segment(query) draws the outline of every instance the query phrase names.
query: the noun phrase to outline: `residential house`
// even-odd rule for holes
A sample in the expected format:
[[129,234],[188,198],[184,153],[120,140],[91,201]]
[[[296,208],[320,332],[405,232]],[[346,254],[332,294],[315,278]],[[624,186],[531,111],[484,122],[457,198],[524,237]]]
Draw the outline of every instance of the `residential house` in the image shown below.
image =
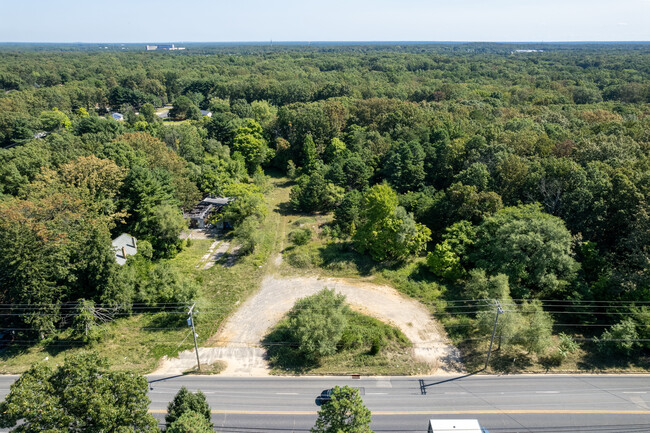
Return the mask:
[[[190,228],[198,228],[202,229],[208,227],[209,223],[208,221],[213,214],[221,212],[225,206],[234,200],[233,198],[225,197],[206,197],[192,209],[189,213],[185,213],[184,217],[189,220],[189,224]],[[217,228],[228,228],[230,224],[227,222],[221,221]]]
[[114,251],[115,257],[116,262],[120,265],[124,265],[127,261],[127,257],[137,254],[137,242],[136,238],[128,234],[124,233],[112,240],[112,246]]

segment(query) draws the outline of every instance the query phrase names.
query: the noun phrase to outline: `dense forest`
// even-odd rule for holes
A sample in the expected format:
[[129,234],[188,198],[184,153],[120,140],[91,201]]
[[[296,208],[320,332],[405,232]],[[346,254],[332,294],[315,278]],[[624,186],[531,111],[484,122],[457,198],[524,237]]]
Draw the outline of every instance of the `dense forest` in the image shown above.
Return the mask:
[[[503,44],[449,45],[190,48],[179,53],[24,50],[13,45],[0,52],[0,249],[0,326],[5,329],[4,338],[39,338],[64,326],[85,330],[85,314],[93,303],[129,311],[133,305],[158,306],[192,300],[197,283],[158,264],[184,248],[178,234],[187,226],[181,214],[206,195],[237,197],[226,210],[245,252],[255,251],[257,227],[265,215],[264,173],[281,172],[294,180],[290,205],[295,212],[335,214],[324,235],[344,253],[362,254],[378,266],[392,271],[419,260],[421,267],[406,277],[414,295],[431,300],[451,317],[445,322],[451,335],[468,342],[477,333],[491,333],[496,299],[511,315],[499,325],[500,339],[541,354],[552,344],[552,334],[560,335],[561,350],[568,351],[582,338],[609,355],[650,354],[650,45],[541,45],[538,52],[518,52],[529,48]],[[139,254],[122,268],[115,263],[110,240],[125,231],[139,238]],[[169,103],[171,121],[162,121],[155,110]],[[123,113],[124,121],[112,119],[111,112]],[[418,292],[435,288],[436,297]]]

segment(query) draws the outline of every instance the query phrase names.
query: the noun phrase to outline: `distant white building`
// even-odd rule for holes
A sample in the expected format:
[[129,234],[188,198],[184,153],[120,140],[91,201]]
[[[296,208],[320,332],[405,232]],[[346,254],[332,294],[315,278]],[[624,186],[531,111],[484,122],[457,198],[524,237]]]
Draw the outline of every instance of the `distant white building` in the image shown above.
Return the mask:
[[156,45],[146,45],[146,51],[165,50],[173,51],[178,50],[185,50],[185,47],[177,47],[173,44],[160,44]]
[[207,110],[200,110],[202,116],[212,117],[212,112]]
[[117,121],[124,121],[124,117],[123,114],[115,112],[111,113],[112,118]]
[[114,252],[116,262],[120,265],[124,265],[127,261],[127,257],[137,254],[137,242],[136,238],[128,234],[124,233],[112,240],[112,245]]

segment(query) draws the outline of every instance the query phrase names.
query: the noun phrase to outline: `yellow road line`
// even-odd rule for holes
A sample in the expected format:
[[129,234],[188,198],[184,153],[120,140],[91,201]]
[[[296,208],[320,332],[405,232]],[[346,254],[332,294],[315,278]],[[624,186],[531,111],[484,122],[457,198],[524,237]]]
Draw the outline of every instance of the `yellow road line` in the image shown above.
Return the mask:
[[[476,414],[612,414],[635,415],[650,415],[650,410],[632,410],[628,411],[618,410],[524,410],[468,410],[426,411],[374,411],[371,415],[453,415]],[[237,414],[260,415],[316,415],[318,411],[275,411],[253,410],[212,410],[211,414]],[[167,410],[149,410],[149,413],[156,414],[166,414]]]

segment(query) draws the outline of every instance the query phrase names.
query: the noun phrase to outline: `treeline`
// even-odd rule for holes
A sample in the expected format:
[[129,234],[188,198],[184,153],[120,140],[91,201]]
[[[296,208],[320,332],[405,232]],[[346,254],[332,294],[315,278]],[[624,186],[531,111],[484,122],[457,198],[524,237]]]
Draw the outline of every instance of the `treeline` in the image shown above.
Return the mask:
[[[383,263],[399,263],[428,250],[427,264],[431,277],[462,301],[498,296],[514,300],[554,299],[581,302],[609,301],[648,302],[649,231],[650,54],[646,45],[599,47],[553,47],[542,53],[515,53],[505,46],[481,49],[455,45],[448,47],[290,49],[205,55],[153,55],[142,53],[1,54],[0,140],[6,145],[26,140],[26,144],[1,152],[0,183],[7,200],[29,200],[48,169],[65,179],[66,164],[80,163],[79,157],[113,161],[114,188],[100,192],[119,204],[92,209],[94,216],[115,219],[124,210],[123,226],[152,243],[154,256],[171,255],[177,247],[155,235],[157,221],[205,193],[245,195],[252,206],[237,205],[240,227],[252,228],[262,215],[259,186],[265,182],[260,167],[275,167],[296,178],[290,204],[299,211],[335,211],[332,239],[350,239],[355,250]],[[191,122],[167,127],[154,115],[154,107],[173,102],[172,118]],[[610,324],[620,319],[620,315],[579,316],[583,323]],[[98,118],[109,109],[126,114],[124,124]],[[52,131],[45,139],[29,141],[36,131]],[[645,328],[642,319],[634,319],[640,336]],[[200,116],[200,109],[211,111],[212,117]]]

